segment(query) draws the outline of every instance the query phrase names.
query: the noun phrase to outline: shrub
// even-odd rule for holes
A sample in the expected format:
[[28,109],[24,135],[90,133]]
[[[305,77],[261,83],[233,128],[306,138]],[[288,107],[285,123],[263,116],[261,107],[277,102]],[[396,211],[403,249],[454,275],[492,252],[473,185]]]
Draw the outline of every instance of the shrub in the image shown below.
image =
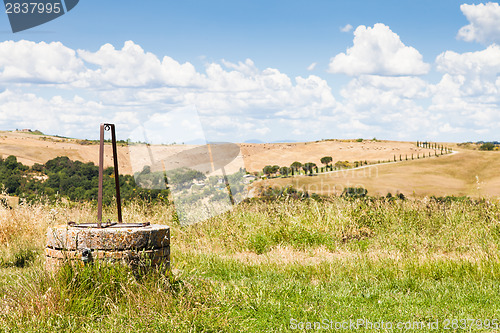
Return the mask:
[[344,189],[342,193],[342,196],[346,197],[355,198],[361,198],[366,197],[368,191],[364,188],[360,187],[354,188],[356,187],[348,187]]
[[494,149],[495,148],[495,144],[494,144],[490,142],[486,142],[481,145],[479,149],[485,151],[490,151]]

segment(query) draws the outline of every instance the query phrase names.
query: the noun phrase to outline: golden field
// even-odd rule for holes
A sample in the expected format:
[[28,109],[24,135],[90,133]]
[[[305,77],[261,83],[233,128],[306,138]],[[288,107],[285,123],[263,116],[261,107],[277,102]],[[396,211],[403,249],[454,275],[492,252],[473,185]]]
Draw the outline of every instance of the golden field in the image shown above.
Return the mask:
[[[346,186],[365,187],[371,195],[381,195],[401,193],[406,195],[418,197],[434,195],[439,196],[449,195],[462,196],[500,196],[500,174],[495,170],[500,160],[500,152],[494,151],[489,152],[469,149],[463,149],[455,144],[443,144],[454,149],[454,154],[415,160],[404,160],[412,155],[434,154],[434,150],[421,148],[417,148],[414,142],[381,141],[364,140],[362,143],[355,140],[326,140],[306,143],[239,144],[240,153],[235,160],[234,167],[230,166],[226,172],[230,173],[242,165],[250,172],[257,172],[267,165],[288,166],[296,160],[303,163],[313,162],[321,166],[320,159],[324,156],[332,156],[334,161],[366,161],[371,165],[365,168],[349,169],[312,176],[297,176],[290,178],[278,178],[259,182],[255,185],[283,186],[292,185],[297,188],[321,194],[340,194]],[[19,132],[0,132],[0,154],[3,158],[13,154],[24,164],[43,163],[58,156],[67,156],[71,159],[98,164],[98,146],[96,142]],[[185,156],[186,161],[173,161],[172,156],[188,150],[195,152],[195,146],[186,145],[152,146],[147,150],[118,145],[120,173],[129,174],[138,169],[133,165],[139,160],[146,160],[151,152],[172,167],[176,163],[184,164],[197,159],[192,153]],[[111,151],[108,143],[106,147],[105,166],[112,166]],[[380,161],[393,160],[395,155],[398,163],[377,163]],[[401,154],[403,161],[398,161]],[[197,157],[203,160],[203,156]]]

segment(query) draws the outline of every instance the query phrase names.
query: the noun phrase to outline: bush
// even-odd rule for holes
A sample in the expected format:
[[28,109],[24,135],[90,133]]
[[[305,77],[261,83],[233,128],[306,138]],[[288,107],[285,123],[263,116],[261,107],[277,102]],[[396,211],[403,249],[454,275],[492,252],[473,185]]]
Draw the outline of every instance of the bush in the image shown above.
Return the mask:
[[343,190],[342,195],[343,197],[356,198],[362,198],[366,197],[368,191],[364,188],[360,187],[357,188],[353,187],[348,187]]
[[495,148],[495,144],[494,144],[490,142],[486,142],[481,145],[479,149],[485,151],[490,151],[494,149]]
[[338,169],[350,168],[352,165],[348,162],[350,161],[338,161],[335,163],[335,167]]

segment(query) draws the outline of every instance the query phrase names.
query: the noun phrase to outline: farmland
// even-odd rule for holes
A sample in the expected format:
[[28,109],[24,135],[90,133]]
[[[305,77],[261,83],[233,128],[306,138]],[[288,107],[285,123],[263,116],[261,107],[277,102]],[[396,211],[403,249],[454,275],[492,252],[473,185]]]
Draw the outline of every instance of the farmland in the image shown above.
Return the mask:
[[366,188],[373,195],[381,195],[401,193],[408,196],[418,197],[433,196],[451,196],[496,197],[500,195],[500,176],[493,166],[500,162],[500,155],[496,152],[490,152],[467,150],[460,150],[455,154],[411,161],[405,161],[394,163],[373,165],[362,169],[348,169],[330,173],[316,175],[312,177],[300,176],[289,178],[280,178],[267,181],[264,185],[275,186],[283,186],[292,185],[297,188],[320,194],[340,194],[344,188],[351,186]]
[[[494,167],[498,161],[499,152],[485,152],[453,146],[459,153],[415,160],[370,164],[366,168],[256,181],[253,186],[273,187],[290,185],[318,196],[273,195],[243,201],[231,210],[191,226],[181,226],[175,218],[175,209],[169,200],[151,201],[132,198],[123,205],[124,222],[146,221],[171,226],[171,271],[153,270],[146,274],[134,272],[122,266],[98,264],[75,268],[68,266],[53,275],[43,268],[46,228],[71,221],[95,222],[97,206],[92,200],[76,202],[66,199],[24,203],[14,207],[0,206],[0,331],[47,332],[128,332],[147,331],[170,332],[271,332],[294,331],[318,323],[334,331],[335,323],[360,322],[359,331],[372,331],[367,323],[391,323],[392,329],[386,326],[381,331],[395,330],[398,323],[410,323],[410,330],[430,331],[429,325],[437,323],[440,332],[464,319],[475,318],[463,330],[495,331],[500,317],[500,204],[497,189],[500,182]],[[318,162],[322,156],[331,155],[337,160],[367,160],[371,162],[391,158],[398,149],[406,154],[417,149],[412,143],[374,142],[369,145],[388,149],[365,149],[361,142],[324,141],[315,143],[290,144],[286,154],[276,148],[289,144],[259,145],[241,144],[244,163],[257,171],[265,164],[287,165],[296,160]],[[88,159],[97,151],[95,145],[64,141],[64,150],[85,158],[78,149],[88,150]],[[358,185],[368,188],[368,196],[361,198],[340,197],[341,188]],[[32,163],[44,163],[59,146],[55,143],[41,155],[31,159]],[[104,219],[114,219],[113,201],[104,210]],[[4,157],[15,150],[12,144],[0,146],[0,152]],[[19,134],[18,141],[40,140],[29,134]],[[387,192],[404,193],[405,197],[386,197]],[[18,160],[27,159],[25,149],[19,149]],[[341,148],[324,153],[323,147]]]

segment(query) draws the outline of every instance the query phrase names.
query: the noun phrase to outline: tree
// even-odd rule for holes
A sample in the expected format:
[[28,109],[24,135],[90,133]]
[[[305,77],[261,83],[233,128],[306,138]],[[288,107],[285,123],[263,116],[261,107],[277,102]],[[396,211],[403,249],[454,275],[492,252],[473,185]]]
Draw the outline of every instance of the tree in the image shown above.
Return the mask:
[[146,175],[151,173],[151,167],[149,165],[145,165],[143,168],[143,171],[142,169],[141,174]]
[[269,177],[272,172],[273,174],[273,166],[269,165],[265,166],[263,169],[263,173]]
[[344,197],[355,198],[362,198],[366,197],[368,191],[364,188],[360,187],[354,188],[356,187],[348,187],[344,189],[341,195]]
[[274,174],[281,168],[277,165],[271,166],[272,165],[268,165],[263,168],[263,173],[267,175],[268,176],[272,175],[270,174]]
[[490,151],[494,149],[495,148],[495,144],[494,144],[490,142],[486,142],[481,145],[479,149],[481,150]]
[[290,174],[290,169],[288,167],[284,166],[285,167],[281,167],[279,171],[280,171],[280,174],[284,176],[288,176],[289,172]]
[[349,161],[337,161],[335,164],[336,169],[342,169],[349,168],[351,167],[351,163],[350,165]]
[[17,175],[14,175],[6,179],[4,184],[5,186],[5,190],[7,193],[8,194],[15,194],[21,184],[21,177]]
[[32,166],[32,170],[36,172],[42,172],[43,170],[43,165],[38,163],[36,163]]
[[321,163],[326,165],[327,167],[333,160],[334,159],[330,156],[324,156],[326,157],[322,157],[320,160]]
[[316,166],[316,164],[311,162],[307,162],[309,163],[305,163],[302,167],[305,172],[306,173],[310,172],[308,173],[312,174],[313,168],[317,167]]
[[14,170],[19,167],[21,170],[23,166],[22,164],[17,162],[17,158],[15,156],[11,155],[7,157],[4,162],[3,161],[5,167],[10,170]]
[[292,163],[290,167],[294,172],[296,172],[302,167],[302,163],[301,163],[297,161],[296,161]]

